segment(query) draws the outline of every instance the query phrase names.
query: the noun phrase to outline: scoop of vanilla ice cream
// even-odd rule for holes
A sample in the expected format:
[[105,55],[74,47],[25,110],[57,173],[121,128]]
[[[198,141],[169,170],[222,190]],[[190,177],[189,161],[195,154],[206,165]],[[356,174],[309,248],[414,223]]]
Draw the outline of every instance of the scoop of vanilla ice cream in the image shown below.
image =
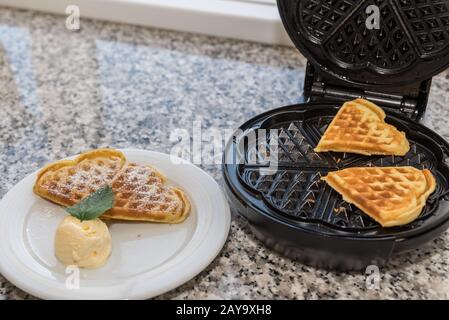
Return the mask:
[[108,228],[105,223],[98,219],[92,220],[82,221],[72,216],[67,216],[61,223],[56,231],[55,242],[55,253],[60,262],[66,265],[75,265],[84,268],[98,268],[105,264],[111,252],[111,237]]

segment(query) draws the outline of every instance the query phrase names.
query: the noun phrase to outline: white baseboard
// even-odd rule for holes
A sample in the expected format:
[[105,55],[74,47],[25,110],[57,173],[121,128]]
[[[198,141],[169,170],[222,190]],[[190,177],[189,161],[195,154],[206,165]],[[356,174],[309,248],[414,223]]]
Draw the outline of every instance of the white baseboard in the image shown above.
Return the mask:
[[253,41],[272,44],[291,45],[291,42],[286,33],[280,20],[276,6],[264,3],[254,3],[235,0],[0,0],[0,5],[50,12],[60,14],[65,14],[65,10],[68,5],[78,5],[82,24],[82,17],[168,29]]

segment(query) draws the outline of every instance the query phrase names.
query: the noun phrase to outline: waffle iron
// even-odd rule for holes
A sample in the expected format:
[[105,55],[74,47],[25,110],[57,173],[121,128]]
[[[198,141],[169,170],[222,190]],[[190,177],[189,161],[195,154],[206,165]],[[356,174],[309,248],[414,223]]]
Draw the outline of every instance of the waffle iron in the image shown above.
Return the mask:
[[[253,233],[269,247],[287,256],[310,265],[328,269],[349,270],[361,269],[372,263],[382,267],[393,255],[419,247],[442,234],[449,226],[449,144],[440,136],[418,122],[426,109],[432,77],[449,66],[449,0],[278,0],[278,7],[284,25],[294,44],[308,60],[303,93],[304,103],[283,107],[266,112],[244,123],[228,142],[223,157],[223,171],[226,193],[236,212],[246,218]],[[384,229],[354,206],[347,203],[320,178],[328,172],[355,166],[411,166],[430,169],[437,180],[437,189],[430,197],[420,217],[408,225]],[[387,112],[386,121],[406,133],[411,145],[410,152],[405,156],[364,156],[347,153],[314,153],[314,148],[342,103],[359,97],[367,98],[380,106]],[[371,13],[378,14],[379,28],[370,28],[366,22]],[[270,144],[277,141],[276,158],[270,157]],[[272,170],[272,161],[276,161],[276,170]]]

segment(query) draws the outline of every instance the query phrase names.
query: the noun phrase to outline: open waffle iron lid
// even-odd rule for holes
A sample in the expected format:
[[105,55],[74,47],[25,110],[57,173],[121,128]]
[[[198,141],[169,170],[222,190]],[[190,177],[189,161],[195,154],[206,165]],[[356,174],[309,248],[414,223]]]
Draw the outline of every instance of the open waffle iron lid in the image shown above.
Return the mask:
[[[309,61],[307,68],[304,93],[309,102],[268,111],[244,123],[225,147],[223,168],[226,191],[236,210],[248,219],[254,234],[269,246],[289,256],[326,268],[358,269],[374,261],[380,264],[388,260],[392,254],[415,248],[441,234],[449,225],[449,144],[436,133],[415,121],[425,110],[432,76],[449,66],[449,1],[427,0],[278,0],[279,10],[285,26],[294,43]],[[427,205],[418,219],[405,226],[384,229],[358,209],[343,200],[340,195],[319,179],[329,172],[355,166],[411,166],[430,169],[437,180],[437,189],[429,199]],[[317,153],[313,150],[341,105],[341,101],[351,100],[362,96],[382,106],[387,114],[386,121],[405,133],[411,145],[410,153],[402,157],[390,156],[363,156],[345,153]],[[380,29],[366,31],[366,8],[373,5],[379,7]],[[278,149],[275,171],[270,173],[270,163],[265,160],[271,139],[276,139]]]
[[[352,96],[365,96],[374,102],[409,112],[412,118],[418,118],[424,113],[431,78],[449,66],[449,1],[445,0],[278,0],[279,11],[286,29],[293,42],[310,63],[309,77],[306,81],[305,94],[309,96],[323,96],[331,98],[340,97],[347,100]],[[337,91],[344,88],[342,93]]]

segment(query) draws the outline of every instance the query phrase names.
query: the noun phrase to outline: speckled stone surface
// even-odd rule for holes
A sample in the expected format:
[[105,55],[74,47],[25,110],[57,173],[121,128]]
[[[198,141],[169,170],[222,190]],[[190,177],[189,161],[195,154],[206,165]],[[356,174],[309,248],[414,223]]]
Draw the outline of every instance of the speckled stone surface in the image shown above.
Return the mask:
[[[193,121],[202,121],[203,130],[211,128],[225,129],[237,127],[246,120],[266,110],[296,102],[300,99],[304,70],[304,59],[293,49],[109,23],[83,20],[81,32],[70,32],[65,29],[64,17],[0,8],[0,197],[25,176],[50,161],[97,147],[130,147],[169,152],[176,143],[170,140],[170,134],[177,128],[191,130]],[[221,253],[210,266],[194,279],[180,287],[159,297],[169,299],[219,298],[252,299],[386,298],[449,298],[449,232],[425,247],[395,258],[387,268],[381,269],[380,289],[367,290],[364,273],[337,273],[314,269],[283,257],[265,248],[252,236],[243,220],[234,215],[229,238]],[[444,73],[434,79],[428,111],[424,123],[449,139],[449,76]],[[0,299],[26,299],[33,298],[0,276]],[[201,166],[222,184],[220,167],[215,165]]]

